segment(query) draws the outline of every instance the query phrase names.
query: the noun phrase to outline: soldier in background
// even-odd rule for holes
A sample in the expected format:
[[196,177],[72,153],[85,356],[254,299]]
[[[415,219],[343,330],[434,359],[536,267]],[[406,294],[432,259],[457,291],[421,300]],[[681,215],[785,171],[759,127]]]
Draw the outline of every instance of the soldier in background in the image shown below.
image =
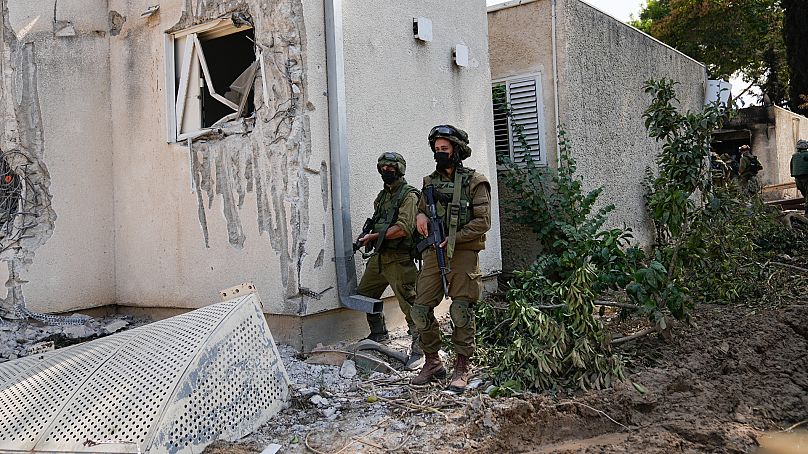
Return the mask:
[[710,160],[710,170],[713,187],[726,187],[727,183],[729,182],[730,172],[728,165],[717,153],[711,151]]
[[803,197],[805,205],[804,206],[806,216],[808,216],[808,141],[804,140],[799,140],[796,145],[796,152],[791,156],[790,167],[791,176],[795,178],[796,185]]
[[728,153],[723,153],[720,158],[726,163],[729,170],[729,176],[730,180],[734,180],[738,178],[739,174],[739,162],[733,157]]
[[744,145],[738,148],[741,154],[739,165],[739,179],[741,184],[741,188],[745,190],[749,195],[753,195],[759,191],[759,183],[757,177],[758,174],[763,168],[757,157],[751,151],[750,145]]

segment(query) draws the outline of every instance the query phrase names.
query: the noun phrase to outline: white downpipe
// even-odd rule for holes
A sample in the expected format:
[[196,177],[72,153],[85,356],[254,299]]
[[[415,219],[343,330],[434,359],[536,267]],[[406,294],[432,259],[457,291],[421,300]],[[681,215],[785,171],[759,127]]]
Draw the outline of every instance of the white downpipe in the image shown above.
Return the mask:
[[552,38],[552,54],[553,76],[555,125],[556,143],[556,160],[560,155],[560,144],[557,135],[558,129],[560,125],[559,100],[559,81],[557,41],[557,0],[552,0],[551,8],[552,10],[551,18]]
[[335,254],[334,258],[339,298],[341,304],[346,307],[364,312],[373,313],[382,311],[382,301],[356,295],[357,280],[352,243],[349,173],[348,168],[347,123],[343,39],[342,10],[342,0],[324,0],[326,42],[330,161],[330,171],[332,214]]

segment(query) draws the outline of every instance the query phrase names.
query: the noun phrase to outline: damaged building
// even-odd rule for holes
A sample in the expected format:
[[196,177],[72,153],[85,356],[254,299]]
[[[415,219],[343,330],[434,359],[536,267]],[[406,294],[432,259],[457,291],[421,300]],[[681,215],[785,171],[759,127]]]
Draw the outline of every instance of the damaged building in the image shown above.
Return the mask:
[[758,158],[763,168],[758,175],[765,199],[772,200],[793,198],[799,196],[794,179],[790,172],[790,161],[798,140],[808,137],[808,118],[774,105],[756,106],[740,109],[735,117],[726,122],[721,129],[714,134],[713,149],[718,153],[738,156],[738,148],[743,145],[749,145],[752,151]]
[[[24,189],[12,213],[14,232],[4,235],[0,269],[8,290],[3,307],[7,314],[24,307],[34,313],[100,313],[109,310],[161,318],[217,302],[220,291],[246,281],[255,284],[276,339],[304,348],[333,339],[357,337],[366,330],[364,311],[379,304],[351,296],[363,264],[352,256],[351,243],[381,186],[375,167],[376,156],[388,150],[401,152],[408,160],[408,180],[415,184],[435,167],[425,135],[434,124],[452,123],[470,132],[472,156],[465,164],[495,177],[485,2],[478,0],[391,2],[320,0],[193,0],[133,1],[105,0],[3,1],[1,143],[8,174],[24,177]],[[491,282],[501,266],[497,216],[480,265]]]

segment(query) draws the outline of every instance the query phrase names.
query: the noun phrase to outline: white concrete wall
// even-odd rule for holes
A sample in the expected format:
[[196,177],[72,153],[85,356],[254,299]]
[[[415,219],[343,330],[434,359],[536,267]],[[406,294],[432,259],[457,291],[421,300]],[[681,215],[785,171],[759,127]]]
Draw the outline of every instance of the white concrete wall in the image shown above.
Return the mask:
[[[185,144],[165,144],[165,91],[162,83],[164,32],[182,20],[183,1],[162,2],[159,14],[151,19],[142,19],[139,14],[152,4],[147,1],[110,1],[110,7],[128,18],[120,35],[111,39],[115,165],[117,254],[117,301],[121,305],[146,306],[197,307],[217,300],[219,290],[247,281],[255,283],[269,313],[304,314],[337,306],[334,289],[318,300],[300,296],[301,287],[318,292],[335,285],[331,236],[330,205],[322,189],[328,186],[327,172],[321,172],[323,162],[328,162],[327,109],[322,12],[321,1],[285,2],[305,12],[305,24],[287,23],[281,14],[269,14],[253,2],[243,2],[255,19],[257,41],[266,46],[274,42],[278,65],[302,65],[302,93],[294,98],[297,109],[291,129],[282,124],[276,135],[269,117],[278,116],[274,104],[267,107],[261,101],[256,129],[246,137],[233,136],[209,145],[213,151],[195,146],[197,153],[220,157],[244,171],[245,159],[253,163],[265,187],[247,192],[240,208],[235,208],[244,238],[242,248],[229,243],[231,229],[223,213],[227,202],[221,194],[215,194],[210,208],[207,193],[203,193],[210,247],[206,247],[199,218],[197,194],[192,192],[189,151]],[[278,99],[292,96],[285,75],[273,74],[270,66],[267,85]],[[223,191],[231,196],[247,181],[242,178],[222,183],[214,179],[211,192]],[[202,17],[188,21],[199,22],[222,15],[230,5],[224,2],[203,9]],[[286,40],[292,40],[305,59],[290,55]],[[265,219],[259,222],[259,205]],[[267,144],[282,135],[282,140]]]
[[[428,131],[436,124],[452,124],[468,131],[473,155],[463,163],[485,174],[493,184],[492,228],[487,238],[486,250],[481,253],[481,267],[485,273],[501,269],[501,261],[491,99],[485,2],[481,0],[466,0],[383,2],[372,0],[344,1],[345,51],[349,146],[351,161],[351,213],[355,231],[359,230],[364,219],[372,214],[372,199],[383,186],[375,167],[377,158],[382,152],[390,150],[402,153],[408,163],[407,180],[419,189],[424,176],[434,171],[435,164],[427,140]],[[412,22],[418,16],[428,17],[433,23],[433,42],[424,43],[414,39]],[[469,47],[470,67],[460,68],[452,62],[452,47],[459,43]]]
[[[552,10],[550,1],[536,1],[513,7],[493,11],[488,14],[489,48],[492,81],[536,74],[540,74],[542,86],[541,114],[544,121],[544,152],[549,166],[556,166],[556,129],[552,50]],[[503,184],[500,184],[501,216],[501,237],[503,252],[503,270],[523,269],[528,266],[535,260],[538,250],[535,234],[528,228],[514,222],[510,219],[511,213],[505,208],[505,204],[514,197]]]
[[[184,13],[185,0],[162,1],[157,15],[141,17],[153,0],[59,1],[56,19],[72,22],[78,36],[63,38],[53,37],[53,3],[12,1],[14,28],[37,45],[48,164],[58,219],[52,239],[38,251],[25,288],[32,309],[53,312],[114,304],[143,307],[197,308],[217,300],[219,290],[247,281],[255,283],[269,313],[307,315],[339,307],[335,280],[330,185],[324,17],[322,0],[289,0],[269,3],[256,0],[205,2],[191,14]],[[424,1],[406,3],[349,2],[344,10],[352,212],[357,233],[381,184],[375,169],[375,159],[383,150],[394,149],[408,156],[410,180],[415,184],[434,167],[425,135],[434,124],[451,123],[469,131],[474,155],[466,163],[489,176],[494,188],[494,209],[497,213],[484,0],[436,3]],[[268,99],[257,89],[258,118],[253,132],[192,145],[166,143],[166,110],[165,43],[166,32],[228,15],[235,9],[248,11],[254,17],[256,41],[266,49]],[[481,263],[487,273],[501,268],[497,215]],[[412,17],[421,15],[434,19],[436,40],[423,46],[412,38]],[[192,156],[212,160],[213,169],[199,170],[204,191],[192,191]],[[453,44],[469,45],[472,63],[467,69],[454,67],[451,57]],[[207,248],[200,218],[200,195],[208,232]],[[253,170],[252,187],[247,187],[246,169]],[[120,17],[112,34],[110,18]],[[229,174],[216,179],[215,169]]]
[[[790,163],[791,157],[796,150],[796,142],[801,139],[808,139],[808,118],[779,107],[773,105],[772,109],[776,127],[776,156],[771,159],[771,166],[764,169],[763,184],[768,185],[788,183],[795,181],[790,172]],[[789,192],[795,196],[799,193],[794,190]]]
[[559,81],[560,121],[567,132],[578,167],[578,173],[583,176],[585,190],[602,186],[604,190],[599,200],[601,205],[612,203],[617,206],[605,228],[628,225],[633,229],[637,244],[648,245],[653,241],[653,228],[645,210],[642,182],[647,167],[655,167],[654,159],[662,147],[647,135],[641,115],[650,103],[650,97],[642,89],[645,80],[667,78],[678,82],[676,89],[682,110],[702,110],[706,78],[703,65],[579,0],[558,0]]
[[[52,237],[37,250],[28,271],[21,273],[21,278],[29,282],[22,287],[29,309],[45,312],[63,311],[109,304],[115,301],[112,152],[111,145],[109,49],[106,0],[59,0],[56,10],[56,21],[71,21],[76,36],[54,37],[54,1],[8,0],[10,23],[20,42],[33,42],[38,78],[37,85],[42,116],[45,147],[44,160],[51,178],[50,192],[53,196],[52,203],[57,216]],[[8,271],[3,263],[3,274]]]

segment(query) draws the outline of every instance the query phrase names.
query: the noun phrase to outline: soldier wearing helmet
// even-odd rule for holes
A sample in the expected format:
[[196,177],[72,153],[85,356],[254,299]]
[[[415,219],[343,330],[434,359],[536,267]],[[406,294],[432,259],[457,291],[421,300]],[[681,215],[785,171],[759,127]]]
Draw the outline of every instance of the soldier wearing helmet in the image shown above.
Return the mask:
[[[448,295],[451,299],[450,314],[453,325],[452,341],[457,355],[449,390],[462,393],[468,382],[471,357],[475,349],[475,331],[474,306],[480,298],[482,290],[482,277],[479,266],[479,251],[485,248],[486,234],[491,225],[491,193],[490,184],[484,175],[472,169],[464,167],[462,161],[472,155],[467,132],[450,125],[438,125],[430,131],[428,138],[437,169],[423,180],[424,189],[419,200],[417,223],[418,233],[428,236],[428,216],[424,191],[433,189],[438,193],[437,212],[446,229],[446,240],[442,246],[445,250],[451,271],[448,275]],[[412,317],[420,333],[421,344],[426,356],[426,361],[420,373],[410,381],[414,384],[426,384],[435,377],[442,378],[446,371],[438,355],[441,345],[440,329],[434,315],[434,309],[443,299],[444,291],[439,267],[435,253],[424,252],[424,263],[418,277],[416,301],[411,310]]]
[[804,207],[806,216],[808,216],[808,141],[804,140],[799,140],[796,145],[796,152],[792,155],[790,163],[790,170],[791,174],[795,179],[797,188],[801,193],[804,199]]
[[[392,288],[407,322],[410,336],[412,336],[412,348],[406,366],[416,370],[422,363],[423,355],[418,340],[418,332],[410,315],[410,308],[415,300],[417,270],[410,254],[417,210],[418,190],[405,181],[406,162],[401,154],[393,152],[385,152],[378,158],[377,169],[385,185],[374,201],[373,227],[371,232],[359,238],[359,242],[364,246],[374,246],[375,252],[369,259],[358,288],[358,294],[373,298],[380,298],[388,285]],[[383,312],[366,316],[372,333],[366,338],[379,342],[383,342],[389,340]]]
[[741,156],[739,162],[739,179],[741,184],[741,188],[745,190],[749,195],[753,195],[759,191],[758,174],[763,168],[758,158],[753,154],[749,145],[744,145],[738,148]]

